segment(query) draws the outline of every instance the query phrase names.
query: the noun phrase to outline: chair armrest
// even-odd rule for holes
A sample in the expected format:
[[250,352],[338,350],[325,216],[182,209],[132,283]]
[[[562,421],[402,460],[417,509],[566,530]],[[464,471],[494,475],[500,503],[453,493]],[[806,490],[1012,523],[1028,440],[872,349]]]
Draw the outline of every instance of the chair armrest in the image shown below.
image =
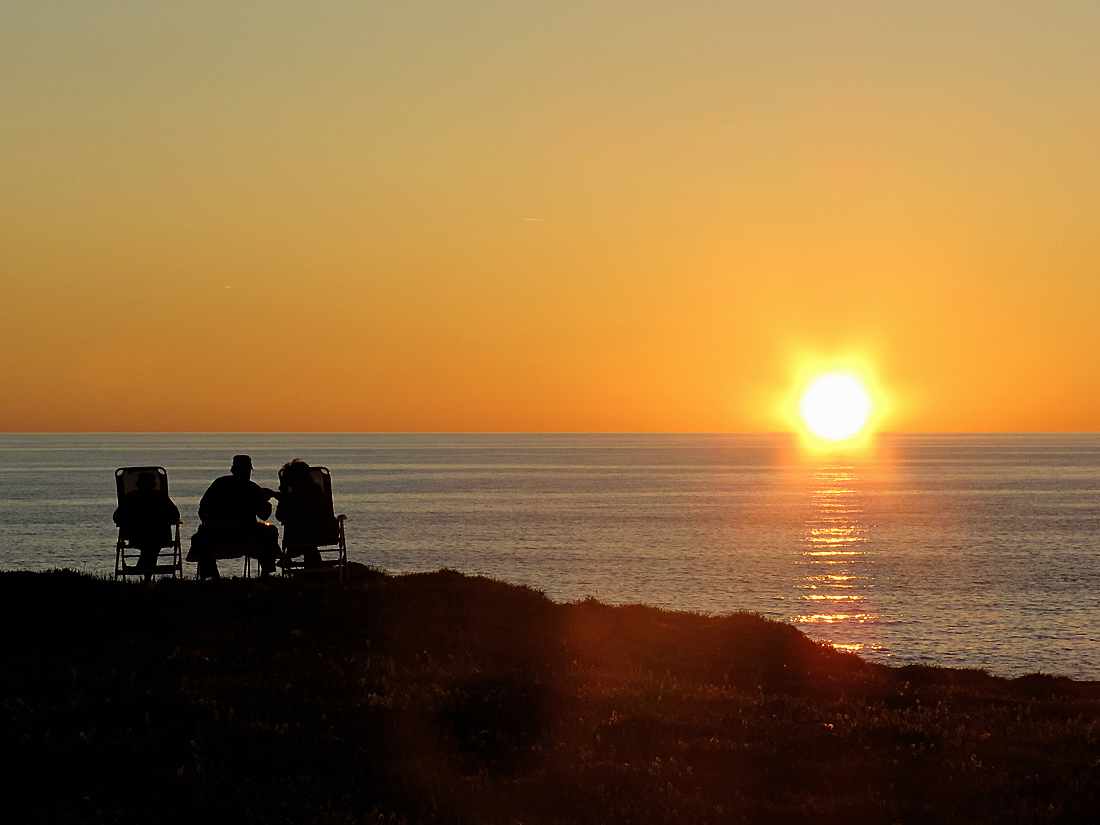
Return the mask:
[[345,514],[341,514],[336,517],[337,522],[338,521],[342,521],[347,520],[347,516]]

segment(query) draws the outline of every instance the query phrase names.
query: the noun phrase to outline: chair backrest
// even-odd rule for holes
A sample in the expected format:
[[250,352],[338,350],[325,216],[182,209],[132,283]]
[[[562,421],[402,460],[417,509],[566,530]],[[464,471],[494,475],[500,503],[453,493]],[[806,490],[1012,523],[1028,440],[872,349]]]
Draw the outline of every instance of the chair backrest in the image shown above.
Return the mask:
[[[320,466],[310,466],[310,473],[311,481],[319,486],[324,490],[326,498],[331,506],[332,501],[331,480],[331,476],[329,471],[326,467]],[[285,486],[284,474],[284,470],[280,469],[279,474],[280,486]],[[293,493],[293,486],[288,487]]]
[[[310,481],[324,491],[324,499],[316,501],[318,505],[324,507],[323,511],[314,513],[312,518],[305,523],[292,527],[290,532],[295,533],[292,543],[309,544],[316,543],[321,544],[330,543],[335,540],[335,520],[332,497],[331,476],[329,470],[322,466],[311,466],[309,469]],[[279,470],[280,488],[288,489],[292,494],[295,492],[292,484],[288,484],[284,477],[284,470]],[[287,540],[286,530],[284,530],[284,540]]]
[[166,470],[162,467],[152,466],[150,467],[128,467],[120,468],[115,471],[116,488],[118,501],[121,506],[125,495],[138,489],[138,482],[143,474],[151,474],[155,483],[153,489],[168,496],[168,479]]

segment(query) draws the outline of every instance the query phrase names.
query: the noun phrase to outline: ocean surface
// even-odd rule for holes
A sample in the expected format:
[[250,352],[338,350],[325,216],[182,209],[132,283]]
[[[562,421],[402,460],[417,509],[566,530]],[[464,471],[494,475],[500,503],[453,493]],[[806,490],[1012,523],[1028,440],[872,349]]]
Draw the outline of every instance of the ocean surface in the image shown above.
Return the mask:
[[[172,498],[181,509],[186,537],[196,530],[198,501],[211,479],[227,473],[233,453],[251,453],[257,483],[276,488],[278,466],[296,456],[331,469],[336,511],[346,515],[350,559],[397,573],[450,568],[536,587],[558,602],[587,598],[717,614],[746,610],[795,624],[808,634],[878,662],[980,668],[1006,677],[1037,672],[1100,680],[1100,434],[880,436],[864,453],[806,453],[793,437],[778,435],[647,435],[153,434],[37,435],[0,434],[0,569],[68,568],[109,576],[114,565],[114,468],[149,464],[167,467]],[[222,561],[223,574],[240,574],[239,562]]]

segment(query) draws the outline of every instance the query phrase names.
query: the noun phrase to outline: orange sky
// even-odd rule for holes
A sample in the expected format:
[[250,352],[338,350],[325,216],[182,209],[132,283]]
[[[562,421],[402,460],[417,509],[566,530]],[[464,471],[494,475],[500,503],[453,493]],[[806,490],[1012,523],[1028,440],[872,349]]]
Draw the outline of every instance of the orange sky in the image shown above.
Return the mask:
[[1100,430],[1100,94],[1099,7],[1081,3],[631,2],[500,2],[372,4],[333,2],[139,4],[66,2],[0,9],[0,431],[751,431],[785,429],[790,395],[812,367],[859,363],[889,403],[878,425],[900,431]]

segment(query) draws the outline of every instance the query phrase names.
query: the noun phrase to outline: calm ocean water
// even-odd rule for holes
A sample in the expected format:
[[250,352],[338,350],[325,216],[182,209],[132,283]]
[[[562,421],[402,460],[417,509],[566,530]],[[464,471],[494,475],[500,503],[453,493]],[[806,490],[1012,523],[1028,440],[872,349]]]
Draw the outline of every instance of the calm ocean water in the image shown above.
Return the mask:
[[[332,469],[336,511],[348,514],[349,558],[397,573],[447,567],[534,586],[559,602],[593,596],[610,603],[632,602],[712,613],[749,610],[796,624],[810,636],[852,649],[873,661],[984,668],[1008,676],[1037,671],[1100,680],[1100,435],[954,435],[882,436],[867,455],[802,454],[793,438],[775,435],[460,435],[294,434],[20,435],[0,435],[0,568],[41,570],[66,567],[103,575],[113,572],[113,470],[121,465],[165,465],[187,537],[196,529],[198,499],[212,478],[226,473],[233,453],[251,453],[257,482],[275,488],[277,467],[296,456]],[[231,560],[222,571],[240,572]]]

